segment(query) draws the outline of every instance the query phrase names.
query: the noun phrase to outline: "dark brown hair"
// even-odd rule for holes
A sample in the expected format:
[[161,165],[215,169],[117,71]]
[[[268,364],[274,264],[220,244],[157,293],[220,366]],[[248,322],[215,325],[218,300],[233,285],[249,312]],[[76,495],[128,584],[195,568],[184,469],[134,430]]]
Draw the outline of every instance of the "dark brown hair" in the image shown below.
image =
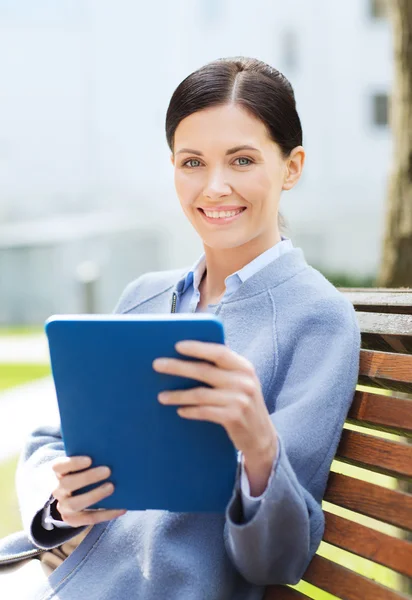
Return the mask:
[[[229,103],[236,103],[264,123],[271,139],[279,146],[283,159],[287,158],[295,147],[302,144],[302,129],[300,119],[296,109],[296,102],[292,86],[284,75],[269,65],[257,59],[240,56],[231,58],[220,58],[205,65],[188,75],[178,86],[173,93],[167,110],[165,126],[167,143],[172,153],[174,152],[174,135],[177,127],[184,118],[200,110]],[[279,226],[282,230],[287,225],[284,218],[279,212]]]

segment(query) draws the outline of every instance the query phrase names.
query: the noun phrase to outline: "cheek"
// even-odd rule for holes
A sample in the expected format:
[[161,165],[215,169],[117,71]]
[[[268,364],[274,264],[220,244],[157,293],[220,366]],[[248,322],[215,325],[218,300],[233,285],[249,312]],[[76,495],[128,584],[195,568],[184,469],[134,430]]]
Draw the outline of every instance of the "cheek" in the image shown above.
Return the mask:
[[259,170],[255,170],[242,178],[238,178],[235,188],[242,196],[252,204],[257,204],[261,203],[271,194],[272,186],[272,182],[269,176],[264,172]]
[[183,207],[184,206],[188,206],[196,200],[199,194],[199,190],[202,189],[197,177],[189,176],[185,174],[175,170],[174,181],[176,192]]

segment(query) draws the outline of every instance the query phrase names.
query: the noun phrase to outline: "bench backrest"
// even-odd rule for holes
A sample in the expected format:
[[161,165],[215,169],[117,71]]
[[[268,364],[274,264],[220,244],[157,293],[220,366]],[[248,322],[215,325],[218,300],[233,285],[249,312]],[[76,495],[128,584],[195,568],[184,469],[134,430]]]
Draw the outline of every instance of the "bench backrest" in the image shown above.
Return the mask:
[[[386,524],[394,526],[395,531],[388,534],[365,524],[355,522],[356,514],[342,516],[334,514],[324,507],[325,523],[324,542],[389,568],[399,575],[399,592],[317,553],[301,579],[343,600],[398,600],[412,597],[412,329],[412,289],[359,289],[339,288],[352,302],[357,312],[362,334],[362,344],[358,385],[346,422],[350,426],[355,424],[360,431],[344,427],[335,459],[338,463],[344,463],[393,477],[392,489],[331,470],[324,499],[332,507],[342,507]],[[310,597],[288,586],[268,586],[264,595],[265,600],[302,600]],[[401,436],[394,439],[385,439],[380,432],[385,432]],[[363,390],[361,386],[368,386],[374,390]]]

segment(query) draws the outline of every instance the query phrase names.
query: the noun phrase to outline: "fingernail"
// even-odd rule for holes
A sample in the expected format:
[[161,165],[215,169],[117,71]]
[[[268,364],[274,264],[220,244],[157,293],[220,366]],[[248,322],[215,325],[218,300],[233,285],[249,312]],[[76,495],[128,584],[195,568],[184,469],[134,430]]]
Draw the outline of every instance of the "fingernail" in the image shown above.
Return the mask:
[[192,341],[190,340],[180,340],[182,341],[178,341],[175,345],[175,348],[179,350],[179,349],[183,349],[190,348],[191,344],[192,346]]
[[109,491],[113,489],[114,489],[114,488],[113,484],[109,483],[107,483],[103,485],[103,490],[105,491]]
[[153,366],[155,367],[159,367],[166,366],[168,363],[168,359],[166,358],[158,358],[153,361]]

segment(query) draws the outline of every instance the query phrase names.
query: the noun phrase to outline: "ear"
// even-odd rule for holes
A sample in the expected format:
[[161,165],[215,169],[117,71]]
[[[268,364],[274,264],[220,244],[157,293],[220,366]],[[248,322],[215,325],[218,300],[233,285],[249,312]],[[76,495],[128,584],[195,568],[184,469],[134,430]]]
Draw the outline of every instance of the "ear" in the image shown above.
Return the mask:
[[172,153],[170,157],[172,165],[174,166],[174,154]]
[[303,146],[296,146],[292,151],[289,157],[286,162],[286,167],[284,177],[284,181],[281,189],[288,190],[294,187],[300,178],[303,168],[306,156]]

